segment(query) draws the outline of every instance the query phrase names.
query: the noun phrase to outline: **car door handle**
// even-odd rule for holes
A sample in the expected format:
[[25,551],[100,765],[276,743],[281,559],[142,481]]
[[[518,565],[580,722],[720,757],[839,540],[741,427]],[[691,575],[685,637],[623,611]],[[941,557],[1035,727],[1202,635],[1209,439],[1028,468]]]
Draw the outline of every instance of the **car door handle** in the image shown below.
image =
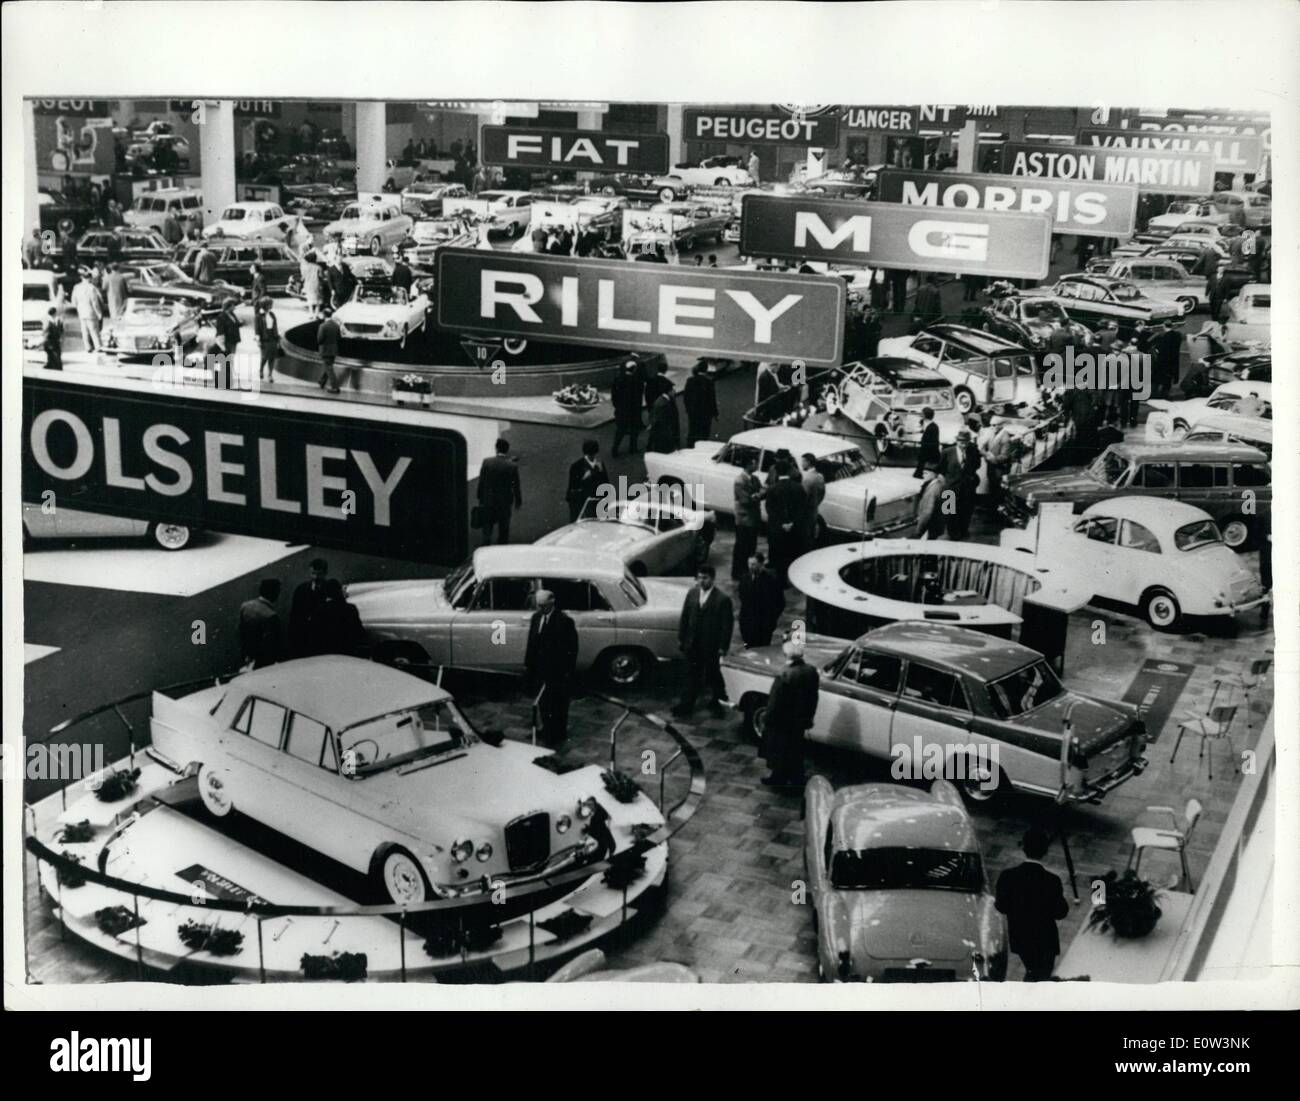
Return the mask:
[[598,622],[614,622],[615,617],[611,614],[602,614],[595,617]]

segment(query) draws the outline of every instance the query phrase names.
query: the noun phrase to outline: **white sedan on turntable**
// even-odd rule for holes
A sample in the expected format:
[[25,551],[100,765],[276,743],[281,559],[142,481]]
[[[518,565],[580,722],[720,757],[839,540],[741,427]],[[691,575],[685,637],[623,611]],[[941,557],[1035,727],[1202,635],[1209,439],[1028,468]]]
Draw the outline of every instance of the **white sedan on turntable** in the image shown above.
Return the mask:
[[[197,773],[198,792],[207,811],[218,818],[238,812],[372,879],[375,893],[398,903],[413,904],[435,899],[487,897],[500,885],[515,887],[642,845],[638,827],[661,828],[664,818],[643,794],[622,805],[605,791],[599,765],[560,772],[543,766],[551,751],[475,729],[446,691],[419,677],[356,658],[322,655],[257,669],[179,698],[153,692],[150,755],[179,773]],[[602,839],[587,825],[602,818],[609,833]]]
[[921,484],[908,469],[877,466],[874,450],[868,455],[861,445],[828,434],[781,426],[771,426],[740,432],[723,445],[715,441],[699,441],[693,447],[668,453],[646,452],[645,460],[649,481],[661,486],[679,487],[684,499],[695,507],[730,514],[734,511],[734,484],[748,458],[756,459],[760,478],[770,469],[779,451],[788,451],[796,461],[809,452],[826,483],[826,495],[819,512],[825,529],[849,533],[880,533],[900,529],[913,521]]
[[1271,383],[1239,380],[1220,385],[1208,397],[1187,399],[1179,401],[1156,399],[1147,401],[1150,410],[1145,427],[1146,438],[1153,441],[1183,438],[1192,426],[1211,414],[1220,413],[1256,419],[1271,420],[1272,414]]
[[403,347],[410,334],[424,328],[430,305],[428,295],[414,287],[410,290],[388,284],[363,282],[358,285],[351,298],[333,314],[343,337],[351,339],[396,341]]
[[621,500],[591,499],[576,521],[549,533],[536,541],[536,545],[574,548],[601,554],[618,554],[634,574],[640,576],[665,574],[687,565],[693,566],[706,558],[715,533],[715,517],[712,511],[690,508],[678,503],[656,500],[652,493]]

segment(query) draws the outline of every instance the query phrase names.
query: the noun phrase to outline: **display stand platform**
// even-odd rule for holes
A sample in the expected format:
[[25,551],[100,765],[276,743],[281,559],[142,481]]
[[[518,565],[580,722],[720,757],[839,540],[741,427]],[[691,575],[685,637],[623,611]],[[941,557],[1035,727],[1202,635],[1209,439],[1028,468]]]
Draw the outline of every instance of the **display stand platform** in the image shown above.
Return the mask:
[[1088,977],[1091,981],[1136,984],[1151,984],[1159,981],[1175,945],[1194,897],[1191,893],[1169,890],[1161,895],[1159,903],[1162,914],[1154,929],[1144,937],[1127,939],[1084,926],[1076,935],[1055,969],[1061,978]]

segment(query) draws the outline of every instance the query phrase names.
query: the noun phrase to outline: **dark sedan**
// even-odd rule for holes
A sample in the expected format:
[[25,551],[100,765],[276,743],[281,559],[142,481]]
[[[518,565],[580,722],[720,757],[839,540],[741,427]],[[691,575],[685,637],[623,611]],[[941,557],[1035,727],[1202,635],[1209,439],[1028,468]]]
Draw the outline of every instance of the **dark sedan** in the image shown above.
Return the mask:
[[623,174],[597,176],[590,181],[590,193],[611,196],[620,195],[635,201],[661,202],[662,183],[657,181],[657,177],[646,175]]
[[220,311],[226,301],[239,302],[243,296],[240,288],[227,282],[198,283],[173,262],[157,262],[139,261],[130,264],[129,296],[133,298],[154,298],[198,304],[205,319]]
[[268,291],[285,292],[292,281],[300,277],[300,261],[283,241],[268,238],[224,239],[217,238],[186,250],[178,265],[187,276],[193,277],[198,255],[203,247],[212,252],[216,257],[215,274],[218,280],[239,288],[250,288],[252,282],[251,265],[256,262],[261,265]]

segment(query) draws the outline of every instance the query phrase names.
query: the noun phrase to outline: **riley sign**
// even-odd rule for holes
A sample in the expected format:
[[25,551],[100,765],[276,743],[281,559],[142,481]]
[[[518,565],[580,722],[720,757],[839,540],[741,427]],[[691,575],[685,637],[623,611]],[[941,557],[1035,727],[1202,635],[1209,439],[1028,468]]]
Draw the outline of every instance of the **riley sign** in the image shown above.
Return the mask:
[[743,255],[945,272],[1040,279],[1047,275],[1052,221],[1046,214],[944,208],[936,210],[893,203],[747,194],[742,198],[741,251]]
[[780,275],[719,269],[689,269],[674,265],[493,252],[474,249],[443,249],[437,253],[437,318],[439,327],[461,332],[556,340],[623,349],[678,352],[749,359],[801,360],[814,365],[836,366],[840,362],[846,291],[840,278],[811,275]]
[[989,174],[940,173],[889,169],[878,174],[878,189],[880,200],[920,206],[997,211],[1014,211],[1049,214],[1055,232],[1106,237],[1127,237],[1134,231],[1138,189],[1132,185],[1047,179],[1030,181],[1024,177]]
[[663,133],[624,133],[485,125],[481,133],[482,162],[486,164],[505,167],[550,168],[573,170],[596,170],[654,175],[666,173],[669,167],[669,138]]

